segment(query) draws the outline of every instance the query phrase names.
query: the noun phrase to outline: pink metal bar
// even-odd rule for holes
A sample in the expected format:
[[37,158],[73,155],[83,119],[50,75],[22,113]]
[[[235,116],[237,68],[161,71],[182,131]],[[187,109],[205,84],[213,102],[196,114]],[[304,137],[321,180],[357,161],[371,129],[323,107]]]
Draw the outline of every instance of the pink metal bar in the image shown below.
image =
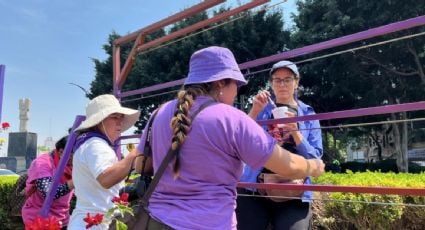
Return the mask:
[[146,27],[138,30],[126,36],[119,38],[114,41],[114,45],[119,45],[127,43],[136,39],[139,33],[143,33],[148,34],[178,21],[196,14],[202,11],[224,2],[226,0],[206,0],[202,2],[185,10],[178,13]]
[[425,189],[421,188],[409,188],[387,187],[379,187],[357,186],[349,186],[327,185],[306,185],[284,184],[258,183],[244,183],[240,182],[237,187],[242,188],[268,189],[287,190],[311,191],[330,192],[358,193],[368,193],[386,195],[395,195],[418,196],[425,196]]
[[128,56],[123,68],[122,69],[118,79],[116,83],[117,83],[119,89],[121,89],[128,76],[129,73],[135,60],[136,50],[139,45],[143,43],[145,38],[145,34],[144,33],[140,33],[137,37],[135,42]]
[[222,13],[212,18],[199,22],[195,24],[179,30],[170,34],[147,43],[138,47],[137,50],[139,52],[158,45],[189,33],[204,27],[211,24],[215,23],[231,16],[241,12],[263,4],[271,0],[255,0],[251,2],[231,10]]
[[113,52],[112,56],[113,60],[113,93],[115,96],[119,94],[121,91],[119,87],[118,88],[118,84],[120,76],[120,64],[121,66],[120,57],[120,47],[114,45],[113,48]]

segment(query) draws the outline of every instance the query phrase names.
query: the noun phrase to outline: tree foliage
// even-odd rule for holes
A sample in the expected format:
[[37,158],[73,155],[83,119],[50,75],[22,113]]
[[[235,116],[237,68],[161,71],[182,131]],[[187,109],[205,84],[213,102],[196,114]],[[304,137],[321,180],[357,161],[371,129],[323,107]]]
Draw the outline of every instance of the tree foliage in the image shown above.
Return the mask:
[[[419,37],[400,41],[392,42],[387,44],[359,50],[353,52],[313,61],[302,66],[304,93],[305,100],[310,102],[319,112],[326,111],[334,111],[417,101],[424,99],[424,69],[425,60],[424,37]],[[292,35],[292,42],[298,47],[320,42],[395,22],[425,14],[425,3],[412,0],[404,1],[394,1],[390,0],[380,1],[352,0],[307,0],[298,3],[299,14],[295,18],[297,32]],[[339,48],[335,48],[319,54],[327,54],[345,49],[363,46],[424,31],[424,27],[407,30],[355,43]],[[394,126],[396,141],[402,149],[397,150],[401,156],[407,158],[407,130],[405,122]],[[405,118],[412,117],[413,113],[396,115],[367,117],[355,119],[347,119],[347,122],[369,122],[386,119]],[[340,120],[325,121],[325,123],[334,125],[340,123]],[[407,162],[402,162],[399,167],[407,166]],[[365,128],[366,133],[373,130]]]
[[[188,67],[190,56],[196,50],[214,45],[227,47],[232,50],[239,63],[255,59],[277,53],[289,44],[289,32],[283,29],[283,19],[281,10],[270,12],[261,11],[254,13],[246,12],[232,18],[221,26],[215,28],[211,25],[203,29],[204,31],[188,37],[184,39],[178,39],[165,46],[155,49],[145,51],[138,54],[133,67],[124,86],[123,91],[133,90],[184,78],[188,72]],[[112,92],[112,45],[114,40],[120,36],[114,33],[109,36],[108,43],[102,46],[109,57],[103,61],[94,59],[96,70],[96,76],[91,85],[91,98],[100,94]],[[123,102],[128,106],[141,109],[141,121],[137,126],[142,127],[153,109],[161,103],[175,96],[174,92],[168,93],[170,89],[153,93],[162,95],[151,97],[143,94],[141,101],[136,97],[127,99],[132,101],[127,102],[125,98]],[[160,37],[210,17],[204,12],[172,25],[169,31],[158,31],[150,37],[146,41]],[[259,84],[264,85],[264,79],[260,77],[254,77],[244,91],[245,93],[256,92]],[[129,44],[121,48],[121,64],[123,65],[133,44]],[[218,14],[228,9],[222,8],[212,15]]]

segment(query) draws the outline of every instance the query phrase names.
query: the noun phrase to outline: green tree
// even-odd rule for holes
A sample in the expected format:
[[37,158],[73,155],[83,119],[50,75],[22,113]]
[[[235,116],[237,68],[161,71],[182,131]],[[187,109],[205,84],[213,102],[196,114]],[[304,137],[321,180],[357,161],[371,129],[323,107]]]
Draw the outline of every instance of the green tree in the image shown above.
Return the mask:
[[[282,13],[279,9],[271,12],[260,11],[255,13],[249,12],[242,13],[232,18],[225,24],[216,28],[210,28],[215,25],[204,28],[204,32],[179,40],[172,42],[166,46],[139,53],[132,69],[123,88],[123,91],[137,89],[179,79],[184,78],[188,71],[188,63],[191,55],[194,51],[208,46],[215,45],[227,47],[232,50],[239,63],[274,54],[289,46],[289,31],[284,30]],[[91,92],[90,97],[94,97],[100,94],[112,92],[112,47],[113,41],[120,36],[115,33],[109,35],[108,43],[102,47],[109,56],[105,61],[94,59],[96,74],[95,78],[91,85]],[[126,98],[123,102],[128,106],[141,109],[141,116],[140,121],[137,125],[139,129],[143,127],[152,110],[161,103],[175,96],[175,93],[166,93],[175,88],[156,92],[153,94],[162,94],[157,96],[149,95],[142,95],[142,100],[137,100],[141,97]],[[162,36],[208,18],[208,15],[204,12],[174,24],[168,32],[161,30],[152,35],[148,40]],[[265,84],[265,74],[252,76],[248,85],[242,92],[247,95],[252,94]],[[121,63],[123,64],[131,48],[131,43],[125,47],[121,47]],[[214,13],[214,15],[228,9],[223,8]]]

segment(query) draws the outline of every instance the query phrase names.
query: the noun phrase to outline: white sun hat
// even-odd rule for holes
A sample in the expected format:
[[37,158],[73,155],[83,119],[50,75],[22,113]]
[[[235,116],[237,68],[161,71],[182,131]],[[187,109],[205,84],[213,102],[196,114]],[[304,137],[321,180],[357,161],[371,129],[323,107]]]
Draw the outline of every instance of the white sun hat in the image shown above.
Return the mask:
[[136,110],[124,107],[121,106],[119,102],[115,96],[108,94],[104,94],[106,95],[101,95],[94,98],[89,102],[86,108],[86,118],[75,131],[79,131],[93,127],[102,122],[106,118],[110,115],[116,113],[123,114],[124,116],[122,124],[122,128],[121,133],[132,127],[139,118],[140,112]]

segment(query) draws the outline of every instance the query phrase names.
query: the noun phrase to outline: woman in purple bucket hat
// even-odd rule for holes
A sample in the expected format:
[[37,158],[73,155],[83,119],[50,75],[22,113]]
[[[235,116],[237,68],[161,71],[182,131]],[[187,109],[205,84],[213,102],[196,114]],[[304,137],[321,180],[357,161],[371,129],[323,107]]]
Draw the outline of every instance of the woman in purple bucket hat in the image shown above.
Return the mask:
[[[241,111],[232,106],[239,86],[247,84],[230,49],[213,46],[196,51],[191,57],[189,73],[183,87],[178,93],[176,99],[167,102],[160,107],[152,123],[151,139],[154,170],[158,168],[170,148],[179,149],[178,153],[164,173],[149,201],[149,210],[151,218],[148,226],[162,226],[161,229],[236,229],[237,225],[235,212],[236,204],[236,187],[242,172],[243,162],[254,168],[265,167],[279,174],[294,178],[303,178],[307,176],[318,176],[324,172],[324,163],[320,160],[314,159],[308,160],[298,155],[294,155],[280,147],[273,138],[267,133],[251,118]],[[145,127],[137,152],[142,155],[146,143],[147,131]],[[195,112],[199,112],[195,118],[191,118]]]

